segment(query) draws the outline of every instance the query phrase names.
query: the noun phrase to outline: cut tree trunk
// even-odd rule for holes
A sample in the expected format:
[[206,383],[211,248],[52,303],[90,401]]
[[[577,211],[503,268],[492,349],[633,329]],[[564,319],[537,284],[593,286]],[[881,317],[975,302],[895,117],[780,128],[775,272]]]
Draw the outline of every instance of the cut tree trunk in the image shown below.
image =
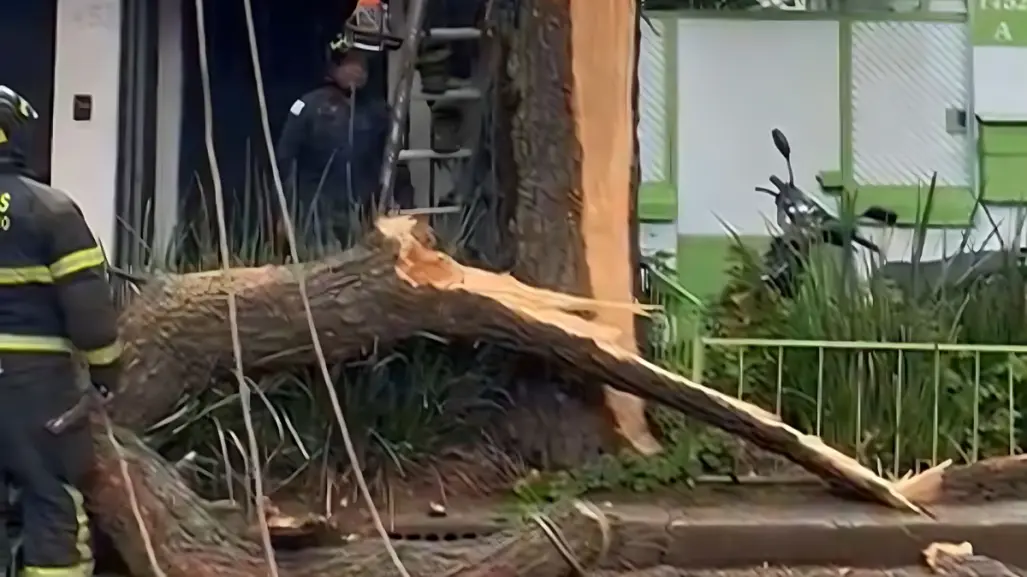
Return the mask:
[[[144,290],[125,310],[120,325],[126,364],[119,391],[108,411],[112,420],[126,432],[128,476],[141,507],[141,521],[152,535],[162,567],[172,575],[248,575],[263,571],[255,545],[215,522],[192,493],[156,457],[146,455],[128,431],[142,431],[171,412],[179,399],[207,387],[215,373],[229,371],[233,365],[226,295],[236,294],[244,366],[248,369],[316,363],[298,284],[298,270],[303,272],[322,347],[331,362],[355,356],[379,343],[388,344],[428,331],[445,337],[490,341],[549,360],[576,382],[601,382],[669,406],[791,460],[832,483],[862,497],[909,510],[919,510],[883,480],[848,457],[795,430],[763,410],[656,367],[618,345],[619,331],[578,316],[609,307],[637,311],[633,305],[602,302],[531,287],[510,277],[463,266],[431,248],[430,232],[410,218],[384,219],[366,243],[333,258],[300,268],[271,266],[168,277]],[[99,460],[97,480],[88,491],[98,525],[112,537],[134,574],[147,574],[144,551],[117,452],[98,415],[93,418]],[[292,575],[319,575],[320,552],[296,560]],[[380,574],[390,569],[367,561],[368,575]],[[388,563],[380,556],[373,562]]]
[[[634,302],[638,265],[638,240],[635,231],[635,209],[637,201],[636,146],[638,0],[527,0],[520,2],[519,25],[512,32],[509,71],[517,98],[512,120],[517,189],[515,223],[518,248],[514,274],[523,281],[536,286],[610,302]],[[604,390],[606,411],[617,434],[642,454],[654,454],[661,449],[646,425],[644,402],[636,396],[608,386]],[[637,353],[636,318],[627,308],[608,308],[595,311],[595,319],[619,330],[618,346]]]
[[972,544],[964,542],[959,544],[951,543],[933,543],[924,552],[924,560],[927,565],[935,574],[945,577],[1021,577],[1026,574],[1022,569],[1009,566],[989,557],[974,554]]
[[937,504],[966,504],[1023,499],[1027,494],[1027,454],[986,459],[972,464],[953,467],[950,459],[924,472],[899,481],[895,485],[896,490],[912,501],[925,506]]

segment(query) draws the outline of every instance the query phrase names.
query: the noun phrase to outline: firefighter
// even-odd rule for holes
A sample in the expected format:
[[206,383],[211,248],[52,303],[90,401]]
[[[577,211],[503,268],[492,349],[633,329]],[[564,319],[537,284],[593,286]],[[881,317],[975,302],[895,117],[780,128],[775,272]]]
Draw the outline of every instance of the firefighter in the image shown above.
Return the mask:
[[[69,196],[25,176],[23,157],[14,145],[19,132],[27,130],[39,116],[29,103],[8,87],[0,86],[0,474],[16,488],[22,528],[21,560],[23,577],[90,577],[93,567],[90,533],[80,486],[93,462],[91,437],[84,419],[55,434],[46,424],[80,403],[84,393],[76,384],[80,358],[88,362],[90,379],[99,390],[113,390],[119,373],[121,348],[117,338],[116,314],[107,279],[105,258],[77,205]],[[0,503],[10,503],[10,487],[6,485]],[[9,554],[9,544],[1,543],[0,554]]]
[[[367,61],[373,52],[355,44],[351,32],[342,32],[329,44],[326,75],[323,84],[293,103],[277,144],[276,158],[292,204],[290,210],[299,231],[309,239],[319,242],[332,235],[346,247],[355,231],[354,226],[359,218],[367,219],[373,211],[380,189],[379,180],[390,123],[390,111],[386,101],[360,89],[366,84],[368,73]],[[400,206],[409,206],[413,200],[408,171],[397,172],[394,198]]]

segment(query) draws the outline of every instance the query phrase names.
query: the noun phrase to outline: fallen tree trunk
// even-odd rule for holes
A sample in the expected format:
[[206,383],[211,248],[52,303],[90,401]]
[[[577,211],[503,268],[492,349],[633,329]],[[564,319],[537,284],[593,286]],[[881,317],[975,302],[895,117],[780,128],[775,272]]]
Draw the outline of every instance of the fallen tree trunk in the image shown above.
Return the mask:
[[936,504],[966,504],[1023,499],[1027,492],[1027,454],[986,459],[972,464],[953,467],[951,459],[921,473],[895,483],[895,489],[911,501],[924,506]]
[[[89,498],[97,506],[91,511],[101,529],[113,539],[132,576],[155,576],[147,549],[153,552],[153,560],[167,577],[255,577],[269,574],[260,545],[235,527],[223,525],[211,513],[206,503],[189,490],[179,475],[132,434],[124,430],[117,432],[117,442],[96,418],[94,428],[98,449],[98,465]],[[411,576],[483,577],[493,575],[557,577],[566,573],[569,563],[541,526],[532,523],[490,538],[487,543],[474,542],[470,545],[394,542],[397,552]],[[342,547],[314,549],[278,555],[281,577],[361,577],[398,574],[380,541],[359,541]],[[594,565],[610,546],[609,526],[598,509],[579,503],[564,507],[547,517],[552,526],[559,528],[566,553],[585,567]],[[139,527],[140,520],[145,527],[148,543]],[[138,506],[138,518],[133,510],[133,499]]]
[[[431,248],[430,231],[408,218],[384,219],[366,243],[335,258],[304,267],[310,303],[324,350],[332,360],[355,356],[379,343],[398,341],[425,331],[450,337],[486,340],[550,360],[579,381],[609,383],[617,388],[669,406],[783,456],[836,485],[862,497],[909,510],[918,509],[883,480],[848,457],[787,426],[767,412],[656,367],[615,344],[618,331],[571,314],[627,305],[600,302],[530,287],[512,278],[463,266]],[[167,278],[137,297],[124,312],[121,327],[126,363],[120,390],[110,409],[111,418],[120,426],[139,432],[170,412],[178,400],[209,385],[213,373],[230,369],[233,361],[226,297],[230,289],[236,294],[244,364],[248,369],[315,362],[294,268],[272,266],[221,273],[201,273]],[[146,456],[139,441],[131,441],[128,475],[142,509],[139,516],[160,549],[159,561],[172,574],[244,576],[264,571],[254,543],[231,533],[204,512],[203,504],[157,458]],[[113,539],[135,574],[147,574],[143,546],[114,443],[97,421],[95,435],[100,456],[97,481],[89,493],[100,525]],[[387,572],[384,557],[363,562],[369,575]],[[303,564],[315,562],[307,558],[293,574],[318,575],[320,570]]]

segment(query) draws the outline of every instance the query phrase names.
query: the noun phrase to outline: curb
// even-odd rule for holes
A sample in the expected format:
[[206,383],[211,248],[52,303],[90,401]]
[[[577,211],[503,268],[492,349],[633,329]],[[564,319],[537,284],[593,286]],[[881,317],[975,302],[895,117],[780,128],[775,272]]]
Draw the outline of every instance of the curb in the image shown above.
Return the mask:
[[719,569],[761,566],[833,566],[859,568],[878,568],[921,565],[923,561],[922,552],[931,542],[968,542],[973,544],[975,552],[1015,566],[1027,567],[1027,502],[940,507],[933,511],[937,518],[917,517],[859,503],[845,503],[787,508],[749,507],[742,509],[704,509],[669,511],[651,507],[647,514],[636,507],[611,506],[607,509],[621,520],[622,542],[615,565],[641,567],[664,565],[685,569]]

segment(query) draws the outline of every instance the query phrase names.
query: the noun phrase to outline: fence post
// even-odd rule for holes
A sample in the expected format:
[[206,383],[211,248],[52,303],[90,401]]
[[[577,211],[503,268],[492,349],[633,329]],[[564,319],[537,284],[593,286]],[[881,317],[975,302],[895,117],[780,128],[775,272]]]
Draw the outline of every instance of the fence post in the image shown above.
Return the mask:
[[704,364],[705,344],[699,326],[696,326],[693,336],[692,357],[692,363],[691,379],[697,383],[702,383]]

